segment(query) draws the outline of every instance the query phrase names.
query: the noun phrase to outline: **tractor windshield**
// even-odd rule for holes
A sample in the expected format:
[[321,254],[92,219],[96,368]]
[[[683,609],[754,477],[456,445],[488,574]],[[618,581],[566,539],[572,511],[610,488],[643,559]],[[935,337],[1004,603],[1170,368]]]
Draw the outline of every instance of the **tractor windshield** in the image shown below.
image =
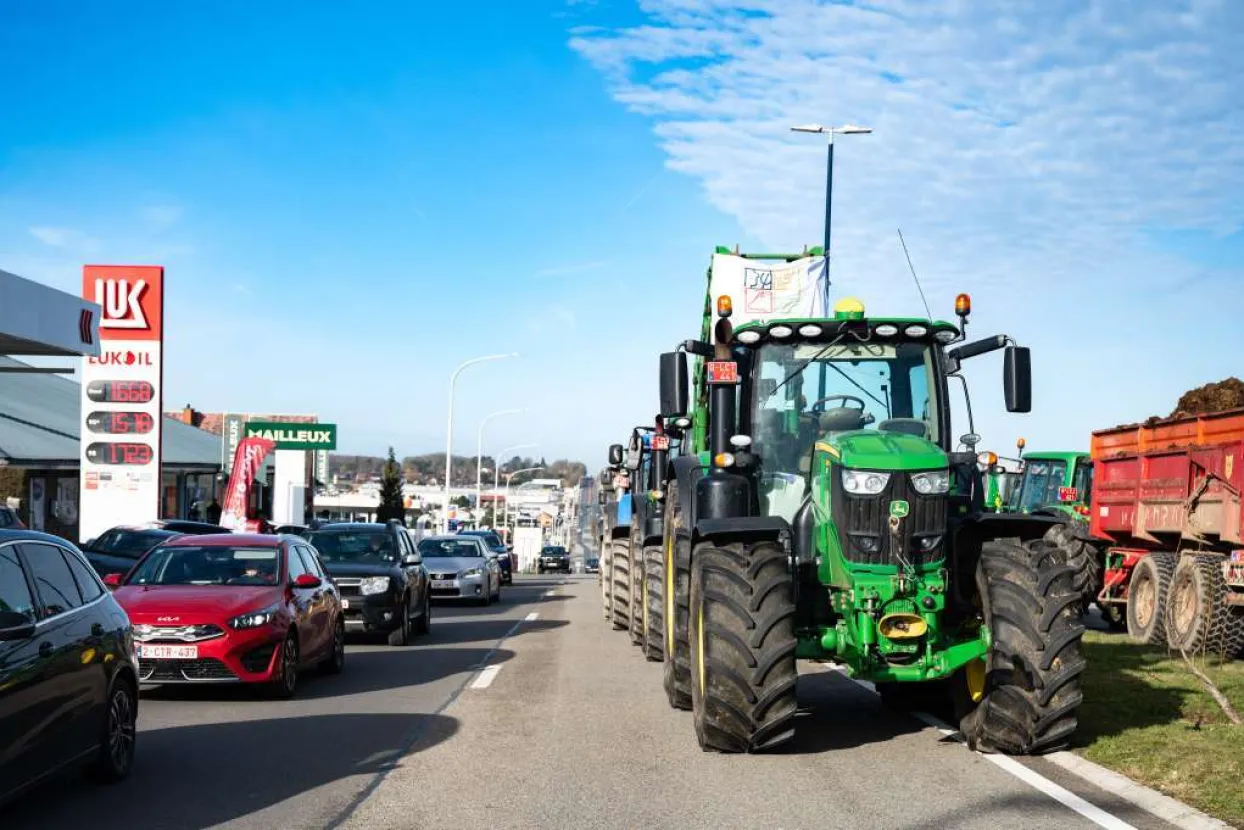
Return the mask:
[[1017,510],[1027,513],[1048,504],[1057,504],[1059,500],[1059,489],[1063,487],[1067,468],[1066,462],[1059,460],[1027,460],[1017,498]]
[[752,370],[753,386],[751,422],[765,490],[789,491],[790,499],[775,495],[770,515],[787,513],[775,501],[803,500],[814,443],[847,431],[865,429],[919,436],[940,445],[944,444],[935,349],[927,344],[913,342],[869,343],[854,342],[829,344],[766,344],[757,351]]

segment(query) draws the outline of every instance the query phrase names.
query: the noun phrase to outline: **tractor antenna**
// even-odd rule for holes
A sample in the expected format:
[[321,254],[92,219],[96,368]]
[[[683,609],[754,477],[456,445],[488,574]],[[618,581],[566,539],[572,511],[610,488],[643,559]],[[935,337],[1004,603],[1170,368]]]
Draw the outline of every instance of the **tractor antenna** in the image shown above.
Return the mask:
[[900,228],[897,231],[906,259],[910,271],[925,309],[930,325],[932,322],[932,316],[924,293],[910,256]]

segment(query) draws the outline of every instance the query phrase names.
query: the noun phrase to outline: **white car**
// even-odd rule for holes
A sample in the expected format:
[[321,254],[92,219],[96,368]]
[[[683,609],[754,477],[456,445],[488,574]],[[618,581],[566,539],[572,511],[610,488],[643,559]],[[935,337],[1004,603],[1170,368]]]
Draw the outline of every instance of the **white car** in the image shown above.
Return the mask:
[[481,537],[458,535],[440,535],[426,537],[418,543],[418,549],[429,575],[432,599],[471,599],[485,606],[499,600],[501,595],[501,568],[495,555]]

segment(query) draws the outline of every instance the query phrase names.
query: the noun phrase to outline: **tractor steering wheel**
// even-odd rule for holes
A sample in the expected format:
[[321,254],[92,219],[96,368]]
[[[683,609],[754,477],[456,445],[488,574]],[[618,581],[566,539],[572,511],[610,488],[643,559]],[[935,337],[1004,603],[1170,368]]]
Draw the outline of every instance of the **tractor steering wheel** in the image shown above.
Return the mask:
[[820,405],[832,400],[841,400],[845,402],[853,402],[858,404],[858,408],[862,411],[866,408],[866,403],[861,399],[853,395],[837,394],[827,396],[817,400],[812,403],[810,410],[814,412],[822,412],[825,410]]

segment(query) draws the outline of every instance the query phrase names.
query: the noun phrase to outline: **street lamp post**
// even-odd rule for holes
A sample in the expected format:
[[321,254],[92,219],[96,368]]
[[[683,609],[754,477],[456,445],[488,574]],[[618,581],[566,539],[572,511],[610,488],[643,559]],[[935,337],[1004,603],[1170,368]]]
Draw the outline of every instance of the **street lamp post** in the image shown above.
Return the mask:
[[[848,135],[871,134],[871,128],[848,124],[838,127],[827,127],[820,125],[806,125],[791,127],[792,131],[808,133],[825,134],[829,136],[827,156],[827,178],[823,244],[826,261],[826,293],[828,291],[831,256],[831,231],[834,141],[834,135]],[[828,292],[825,298],[828,305]]]
[[441,527],[443,533],[448,534],[449,510],[451,493],[453,422],[454,394],[458,375],[469,366],[488,361],[518,357],[518,353],[510,353],[484,356],[468,360],[459,365],[451,375],[448,404],[447,427],[447,441],[445,459],[445,501],[443,508]]
[[508,533],[508,509],[510,484],[513,477],[518,474],[547,468],[542,465],[517,470],[506,474],[505,503],[504,518],[503,523]]
[[[491,413],[483,418],[479,428],[477,448],[477,468],[476,493],[476,508],[482,510],[482,459],[484,432],[486,424],[493,418],[506,415],[519,414],[528,411],[525,409],[509,409]],[[497,466],[494,458],[494,467]]]
[[[527,443],[510,446],[503,450],[499,453],[494,466],[494,482],[493,493],[494,497],[493,512],[493,518],[495,524],[495,496],[496,492],[499,488],[499,471],[501,464],[501,459],[505,458],[509,453],[521,449],[537,448],[540,445],[536,443]],[[507,537],[505,540],[508,545],[510,541]],[[504,532],[508,533],[508,529]]]

